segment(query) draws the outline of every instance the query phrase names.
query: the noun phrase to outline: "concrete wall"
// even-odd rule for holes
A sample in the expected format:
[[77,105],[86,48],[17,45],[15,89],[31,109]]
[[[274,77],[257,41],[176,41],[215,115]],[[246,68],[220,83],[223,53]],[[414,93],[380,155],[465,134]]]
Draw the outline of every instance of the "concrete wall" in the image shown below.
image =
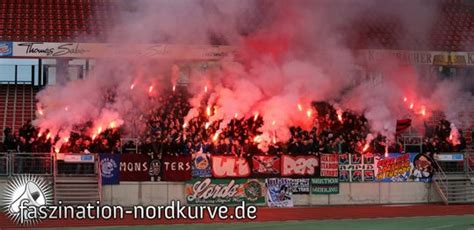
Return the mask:
[[[299,206],[310,205],[336,205],[359,204],[401,204],[442,202],[434,187],[431,183],[409,182],[379,183],[372,183],[340,183],[340,194],[330,195],[294,195],[294,204]],[[186,201],[184,193],[184,183],[178,182],[121,182],[121,185],[107,186],[103,186],[103,203],[114,205],[122,205],[126,206],[139,205],[157,205],[166,204],[173,200],[179,200],[185,203]]]

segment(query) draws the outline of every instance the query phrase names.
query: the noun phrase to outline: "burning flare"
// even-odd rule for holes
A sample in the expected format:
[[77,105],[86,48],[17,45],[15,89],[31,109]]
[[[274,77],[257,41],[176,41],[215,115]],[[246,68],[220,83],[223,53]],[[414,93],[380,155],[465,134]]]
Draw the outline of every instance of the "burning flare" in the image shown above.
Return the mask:
[[215,142],[216,141],[217,141],[221,131],[219,129],[213,136],[212,140]]
[[366,143],[364,146],[362,151],[364,152],[368,150],[367,149],[369,148],[369,143]]
[[297,107],[300,112],[303,110],[303,109],[301,104],[297,104]]
[[154,87],[152,86],[154,85],[150,85],[148,91],[150,93],[152,93]]
[[256,121],[258,119],[259,113],[257,112],[254,116],[254,121]]
[[206,113],[209,118],[211,115],[211,107],[208,105],[206,109]]
[[340,122],[342,122],[342,111],[341,110],[337,110],[337,117]]
[[206,85],[204,88],[204,92],[207,93],[208,91],[208,87]]
[[308,118],[311,118],[312,114],[312,110],[310,109],[308,109],[306,113]]

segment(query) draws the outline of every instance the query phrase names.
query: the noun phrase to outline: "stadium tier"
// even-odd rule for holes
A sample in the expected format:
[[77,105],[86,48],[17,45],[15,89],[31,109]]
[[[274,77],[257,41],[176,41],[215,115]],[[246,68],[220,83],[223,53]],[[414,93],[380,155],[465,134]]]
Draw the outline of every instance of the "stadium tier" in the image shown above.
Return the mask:
[[114,1],[102,0],[5,0],[0,2],[0,40],[5,41],[31,41],[52,42],[77,41],[77,37],[86,37],[88,41],[103,41],[105,28],[110,18],[109,12],[114,10]]

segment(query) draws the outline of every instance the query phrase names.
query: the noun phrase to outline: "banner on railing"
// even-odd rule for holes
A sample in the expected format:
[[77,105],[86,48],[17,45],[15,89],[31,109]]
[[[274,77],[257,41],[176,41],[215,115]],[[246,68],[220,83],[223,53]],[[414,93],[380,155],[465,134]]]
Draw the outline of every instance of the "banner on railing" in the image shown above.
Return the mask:
[[176,156],[164,155],[162,159],[162,169],[163,175],[162,179],[165,181],[186,181],[192,179],[191,170],[191,165],[192,155],[182,155]]
[[464,159],[464,154],[462,153],[439,153],[434,155],[435,160],[445,162],[450,162],[463,161]]
[[207,178],[212,176],[211,161],[211,159],[210,154],[199,152],[192,155],[192,177],[196,177]]
[[339,178],[335,177],[327,177],[325,178],[312,178],[311,181],[311,193],[314,194],[338,194],[339,192]]
[[120,181],[156,181],[161,180],[161,163],[158,159],[152,160],[149,155],[143,154],[122,154],[120,160]]
[[250,172],[250,168],[249,164],[245,158],[241,158],[233,156],[212,156],[212,171],[213,177],[218,178],[238,178],[249,177],[251,173]]
[[266,191],[264,182],[262,180],[254,179],[212,179],[208,178],[198,179],[197,178],[186,182],[185,189],[185,194],[188,204],[221,204],[232,205],[239,204],[243,201],[250,204],[264,204]]
[[119,173],[120,175],[119,163],[120,165],[120,155],[118,154],[108,154],[102,153],[99,155],[100,159],[101,172],[102,184],[105,185],[110,185],[119,184],[120,182]]
[[253,176],[258,177],[276,177],[280,175],[281,167],[281,161],[279,156],[256,155],[251,158],[252,160],[252,172]]
[[432,159],[426,155],[422,153],[419,154],[415,153],[403,154],[397,153],[390,153],[385,156],[381,156],[376,159],[376,173],[377,181],[384,182],[400,182],[407,181],[430,182],[434,172],[434,163]]
[[292,186],[292,178],[266,178],[267,194],[267,201],[269,207],[293,207]]
[[339,180],[342,182],[371,182],[375,181],[375,159],[373,155],[365,154],[367,155],[343,153],[345,154],[339,154]]
[[308,177],[315,176],[318,171],[317,171],[319,163],[317,156],[296,156],[282,155],[281,162],[282,165],[281,174],[284,177]]
[[310,192],[310,179],[308,178],[294,178],[290,181],[291,183],[291,188],[292,194],[309,194]]
[[339,175],[339,161],[338,154],[321,154],[320,157],[320,177],[338,177]]

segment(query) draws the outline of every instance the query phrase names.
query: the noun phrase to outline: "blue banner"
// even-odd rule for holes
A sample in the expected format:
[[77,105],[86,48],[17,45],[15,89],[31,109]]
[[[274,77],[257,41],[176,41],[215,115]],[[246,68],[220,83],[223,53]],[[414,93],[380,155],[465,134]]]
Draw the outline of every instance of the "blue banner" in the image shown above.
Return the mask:
[[267,202],[269,207],[293,207],[292,186],[292,178],[266,178],[267,194]]
[[1,42],[0,40],[0,56],[12,56],[13,52],[13,47],[12,42]]
[[385,182],[403,182],[407,181],[424,182],[431,182],[432,177],[434,172],[434,163],[432,159],[428,156],[422,153],[409,153],[405,154],[395,153],[390,153],[376,158],[376,181]]
[[199,178],[207,178],[212,176],[211,161],[210,155],[200,152],[193,154],[192,161],[192,166],[191,170],[192,174],[192,177]]
[[101,171],[102,183],[104,185],[110,185],[119,184],[120,182],[119,173],[120,175],[120,155],[118,154],[105,154],[101,153],[100,156]]

